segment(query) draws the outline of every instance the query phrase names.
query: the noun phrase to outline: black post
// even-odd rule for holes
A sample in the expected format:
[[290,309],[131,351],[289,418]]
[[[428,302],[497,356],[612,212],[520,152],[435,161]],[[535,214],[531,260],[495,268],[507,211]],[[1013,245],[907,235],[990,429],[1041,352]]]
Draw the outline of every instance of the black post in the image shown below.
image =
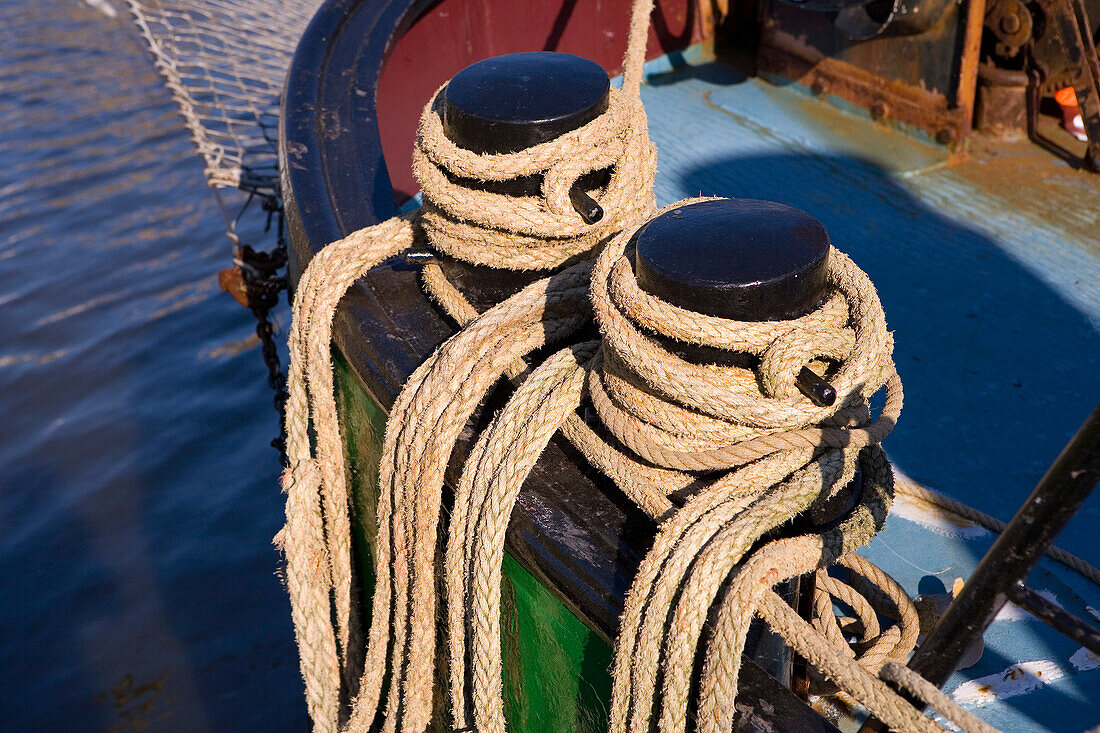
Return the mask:
[[[634,266],[639,288],[669,303],[697,313],[744,321],[771,321],[797,318],[817,308],[826,296],[830,241],[823,225],[807,213],[779,203],[746,199],[716,199],[679,206],[648,222],[634,234]],[[790,652],[789,645],[757,619],[746,643],[746,654],[805,699],[809,690],[808,663]],[[811,619],[814,576],[813,572],[781,584],[781,595],[806,619]],[[835,403],[836,390],[811,369],[803,367],[796,382],[808,399],[821,406]],[[719,364],[732,353],[669,340],[668,345],[687,360]],[[849,510],[845,501],[830,505],[833,515],[821,520],[824,525],[836,519],[836,514]],[[858,475],[852,493],[858,492]],[[796,532],[789,524],[783,531]]]

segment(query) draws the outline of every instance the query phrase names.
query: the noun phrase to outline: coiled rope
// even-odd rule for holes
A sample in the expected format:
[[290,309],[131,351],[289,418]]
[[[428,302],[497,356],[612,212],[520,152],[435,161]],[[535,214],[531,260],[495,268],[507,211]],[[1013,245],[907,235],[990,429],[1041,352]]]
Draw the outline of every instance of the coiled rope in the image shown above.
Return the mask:
[[[893,474],[878,443],[892,428],[901,407],[901,386],[890,357],[892,344],[873,285],[842,253],[831,252],[831,297],[806,317],[778,323],[740,323],[684,311],[641,292],[632,278],[625,245],[651,206],[654,157],[637,94],[650,2],[634,4],[623,91],[614,95],[607,115],[568,135],[519,154],[477,157],[440,139],[439,95],[424,109],[414,166],[424,188],[424,209],[353,234],[323,249],[306,270],[296,292],[288,414],[287,524],[281,535],[310,714],[318,731],[363,730],[380,718],[383,730],[424,730],[433,713],[438,605],[437,545],[444,473],[459,434],[487,392],[505,374],[519,387],[482,433],[464,466],[447,531],[445,574],[451,724],[457,730],[504,731],[499,598],[504,534],[519,487],[557,429],[644,510],[663,522],[631,589],[616,649],[611,729],[680,731],[694,715],[700,730],[729,730],[748,622],[758,614],[842,691],[898,730],[941,730],[889,688],[884,679],[902,685],[969,730],[973,717],[899,668],[915,643],[916,614],[900,586],[853,552],[882,527],[894,490]],[[619,228],[594,266],[582,262],[534,284],[480,315],[433,263],[422,271],[428,292],[463,328],[413,373],[393,406],[383,446],[371,621],[363,656],[351,568],[348,484],[334,394],[331,356],[332,316],[345,290],[372,266],[422,241],[464,261],[516,269],[550,269],[590,250]],[[803,511],[813,511],[848,486],[859,466],[864,484],[856,505],[836,527],[820,533],[767,541],[770,532]],[[584,225],[568,206],[566,192],[580,175],[608,166],[614,171],[600,202],[611,215],[598,225]],[[651,333],[758,358],[758,369],[693,364],[668,350]],[[503,197],[455,184],[455,177],[498,181],[499,172],[544,175],[543,197]],[[818,579],[813,626],[799,617],[771,590],[777,582],[813,571]],[[828,376],[841,397],[833,408],[813,407],[794,388],[794,376],[804,364]],[[591,320],[590,297],[603,341],[567,345],[532,369],[521,358],[555,341],[565,341]],[[607,430],[624,451],[586,425],[575,412],[587,393]],[[705,653],[698,698],[689,700],[696,649]],[[853,609],[857,618],[842,630],[832,608],[833,597]],[[872,419],[867,399],[885,386],[885,408]],[[823,571],[835,561],[850,573],[845,583]],[[710,608],[716,608],[714,632],[703,638]],[[852,630],[859,632],[859,655],[844,638]],[[883,630],[877,613],[899,621]]]
[[[900,409],[900,386],[889,359],[889,338],[861,349],[861,336],[886,333],[872,286],[847,258],[833,251],[830,276],[836,293],[816,311],[783,326],[722,322],[668,310],[668,323],[693,325],[677,337],[697,343],[735,345],[775,366],[774,379],[760,379],[760,398],[790,407],[794,396],[762,385],[781,383],[801,362],[767,357],[769,349],[792,353],[822,369],[821,357],[838,361],[830,378],[845,388],[834,411],[805,407],[816,427],[767,426],[755,408],[748,434],[724,416],[742,402],[731,397],[712,405],[677,402],[682,392],[648,370],[680,365],[639,327],[672,306],[654,300],[639,309],[624,253],[633,228],[615,237],[597,261],[590,286],[604,340],[567,346],[530,371],[517,357],[572,333],[590,318],[585,308],[589,267],[583,263],[543,280],[480,316],[444,278],[436,282],[445,309],[466,326],[417,370],[395,404],[386,433],[379,505],[378,580],[373,618],[392,618],[389,674],[393,675],[385,727],[426,725],[431,712],[432,668],[414,642],[434,642],[434,604],[406,614],[397,611],[434,601],[434,555],[443,473],[457,436],[483,395],[502,374],[524,380],[479,438],[462,472],[448,533],[445,576],[454,729],[504,731],[500,652],[500,587],[504,532],[521,483],[558,427],[590,453],[628,475],[646,469],[590,432],[574,429],[585,386],[622,383],[607,390],[614,413],[593,399],[610,432],[639,451],[648,450],[639,436],[665,436],[660,445],[673,444],[676,417],[707,409],[711,436],[732,430],[738,443],[706,445],[708,467],[725,455],[731,468],[667,518],[631,589],[617,647],[612,729],[644,727],[657,715],[661,731],[685,729],[689,673],[710,598],[718,603],[714,634],[705,643],[705,661],[695,717],[701,730],[729,730],[734,712],[737,673],[749,619],[758,614],[842,691],[898,730],[941,730],[884,684],[887,679],[911,691],[967,730],[992,730],[898,665],[913,647],[917,626],[914,609],[900,587],[873,565],[850,552],[869,540],[886,519],[894,478],[876,441],[888,432]],[[771,541],[747,557],[744,552],[770,529],[833,495],[851,479],[857,461],[864,473],[859,505],[835,528],[824,533]],[[413,240],[406,222],[396,221],[331,246],[345,280],[385,252],[399,251]],[[813,627],[799,617],[770,589],[779,581],[817,569],[818,586]],[[311,268],[303,285],[301,325],[332,323],[315,315],[339,301],[339,286],[320,287]],[[366,727],[376,711],[361,702],[379,694],[386,668],[369,657],[350,727]],[[861,655],[850,649],[832,609],[832,597],[851,607],[859,618],[843,632],[860,631]],[[310,378],[332,390],[326,331],[322,331]],[[293,475],[288,487],[288,534],[293,516],[320,530],[322,513],[290,509],[302,481]],[[823,347],[791,347],[790,329],[812,334],[832,330]],[[886,384],[886,406],[873,422],[866,409],[866,396]],[[655,515],[668,514],[670,492],[649,495]],[[835,560],[851,573],[847,584],[821,569]],[[839,377],[857,358],[874,377]],[[710,370],[736,386],[745,386],[744,374]],[[314,554],[314,582],[325,581],[327,569]],[[293,469],[319,474],[319,456]],[[302,565],[287,537],[288,567]],[[898,619],[898,625],[880,629],[877,614]],[[668,475],[698,478],[684,470],[661,468]],[[615,423],[633,424],[639,435],[632,436]],[[829,343],[844,343],[849,353],[830,350]],[[655,399],[638,408],[630,396]],[[425,278],[442,277],[429,266]],[[684,362],[688,379],[696,365]],[[651,361],[632,362],[634,352]]]
[[[431,712],[435,641],[434,546],[443,470],[457,433],[486,391],[513,360],[588,321],[584,308],[571,307],[554,323],[554,301],[569,297],[584,302],[589,267],[584,265],[535,284],[486,321],[488,331],[470,330],[454,342],[472,350],[466,362],[453,345],[439,351],[412,376],[395,404],[385,442],[375,587],[364,658],[351,565],[348,481],[335,403],[331,356],[332,319],[341,296],[365,271],[422,240],[460,260],[490,266],[540,270],[552,269],[594,248],[602,239],[652,210],[652,186],[656,162],[639,93],[652,0],[636,0],[632,8],[622,90],[611,89],[608,109],[589,123],[554,140],[512,154],[478,155],[453,145],[442,132],[440,93],[424,108],[414,154],[414,169],[423,190],[422,209],[352,234],[317,254],[297,285],[291,333],[287,439],[290,467],[282,479],[287,498],[287,524],[275,539],[287,556],[287,578],[309,712],[317,731],[366,730],[380,711],[383,681],[390,678],[383,729],[424,730]],[[606,168],[611,170],[608,186],[594,195],[607,214],[597,225],[585,224],[569,204],[568,191],[582,175]],[[459,180],[496,181],[537,174],[544,176],[541,197],[509,197],[487,192]],[[440,428],[435,436],[407,435],[400,419],[407,413],[412,426],[421,421]],[[437,410],[428,404],[433,394],[458,388],[464,397]],[[432,363],[453,370],[450,380],[429,376]],[[495,338],[493,328],[514,336],[507,344]]]
[[[462,148],[449,140],[442,129],[443,86],[423,112],[412,167],[424,195],[420,221],[434,247],[458,259],[499,269],[548,270],[593,249],[598,243],[653,207],[652,183],[656,152],[648,137],[644,112],[636,92],[610,88],[608,109],[586,125],[547,142],[516,153],[478,154]],[[586,224],[573,209],[568,192],[580,176],[611,166],[612,178],[599,199],[608,215],[595,225]],[[510,180],[535,175],[543,176],[541,197],[511,196],[468,186],[454,178],[485,182]]]
[[[604,344],[600,363],[587,379],[594,406],[612,435],[648,461],[672,470],[725,472],[696,493],[663,524],[628,593],[616,649],[610,730],[647,731],[654,718],[663,732],[687,727],[691,679],[700,643],[707,648],[697,703],[699,730],[729,730],[733,722],[737,674],[749,624],[766,592],[779,582],[828,565],[869,541],[885,519],[892,493],[892,473],[877,443],[890,432],[901,410],[902,390],[891,359],[892,343],[874,286],[846,256],[835,250],[829,252],[828,294],[823,305],[799,319],[773,322],[739,322],[686,311],[643,292],[636,283],[626,251],[632,231],[615,236],[597,260],[592,277],[592,297]],[[746,558],[746,552],[768,532],[840,491],[855,477],[857,463],[864,470],[860,505],[835,529],[819,535],[772,541]],[[847,559],[847,568],[878,582],[909,625],[873,643],[865,664],[890,658],[904,660],[916,640],[916,614],[903,590],[862,561]],[[693,363],[668,350],[653,334],[758,358],[759,368]],[[839,398],[832,407],[817,407],[796,390],[795,375],[807,364],[823,373],[827,364]],[[831,591],[860,611],[869,605],[830,580],[822,581],[821,598]],[[867,398],[886,385],[886,405],[872,421]],[[714,634],[708,642],[701,637],[713,604],[718,603]],[[879,634],[871,613],[863,613],[866,641]],[[819,602],[819,626],[836,617]],[[847,654],[849,647],[838,631],[833,636]],[[914,718],[924,718],[905,703]]]
[[[879,339],[887,344],[863,359],[880,377],[871,387],[857,378],[849,400],[843,400],[828,418],[853,424],[766,441],[759,436],[747,465],[726,475],[666,520],[631,592],[636,599],[647,563],[662,562],[658,546],[682,525],[698,529],[700,509],[723,536],[700,549],[681,544],[679,561],[710,568],[709,582],[721,581],[762,533],[827,496],[854,476],[854,462],[846,462],[843,449],[828,449],[817,465],[803,465],[784,482],[792,455],[814,454],[807,435],[850,448],[862,465],[865,481],[860,503],[838,527],[822,534],[772,542],[743,562],[723,603],[705,666],[699,726],[726,731],[732,723],[737,671],[748,621],[758,612],[779,630],[795,628],[802,637],[795,647],[851,695],[901,730],[941,730],[873,675],[887,660],[904,660],[916,642],[917,614],[902,589],[879,569],[850,552],[870,540],[885,519],[892,490],[892,474],[880,448],[860,449],[888,431],[900,408],[900,388],[889,358],[889,339]],[[482,433],[466,461],[451,514],[445,562],[453,724],[457,730],[504,731],[505,725],[501,700],[500,585],[505,529],[521,485],[554,431],[575,423],[585,384],[601,376],[599,342],[586,342],[558,351],[530,373]],[[785,578],[811,571],[835,560],[880,591],[864,595],[821,571],[815,627],[835,638],[825,639],[795,614],[793,622],[773,607],[771,587]],[[885,332],[873,288],[848,259],[834,252],[833,280],[839,293],[857,300],[856,318],[840,318],[832,299],[823,308],[833,328],[852,330],[848,358],[858,354],[856,334]],[[630,675],[637,670],[670,672],[668,662],[631,646],[631,619],[625,613],[616,656],[637,662],[624,672],[616,666],[616,691],[634,683]],[[609,301],[599,283],[620,258],[633,229],[616,236],[597,260],[592,281],[593,298],[604,335],[603,351],[613,350],[604,323],[612,321],[600,305]],[[831,596],[855,608],[866,649],[858,659],[843,637],[831,607]],[[457,292],[449,292],[448,310],[470,329],[478,329],[500,306],[479,317]],[[886,381],[892,384],[887,406],[876,422],[869,421],[861,390],[873,392]],[[681,608],[704,618],[710,606],[705,591],[687,584],[679,588]],[[683,650],[680,668],[691,672],[695,645],[678,643],[670,631],[686,627],[679,617],[659,632],[675,650]],[[679,684],[663,691],[658,706],[666,712],[687,695],[686,675]],[[713,497],[723,492],[730,498],[732,521],[714,523]],[[937,701],[952,719],[970,719],[941,695]],[[900,624],[880,632],[876,611],[901,620]],[[661,716],[660,730],[683,730],[687,722]],[[627,716],[621,700],[615,698],[611,724]],[[812,314],[796,325],[821,328],[822,314]],[[637,708],[637,724],[648,731],[651,713]],[[766,337],[775,342],[793,326],[789,323]],[[598,438],[581,440],[590,449],[603,442]],[[804,361],[823,352],[806,347]],[[463,693],[469,683],[473,700],[468,704]],[[652,618],[668,616],[668,606]]]

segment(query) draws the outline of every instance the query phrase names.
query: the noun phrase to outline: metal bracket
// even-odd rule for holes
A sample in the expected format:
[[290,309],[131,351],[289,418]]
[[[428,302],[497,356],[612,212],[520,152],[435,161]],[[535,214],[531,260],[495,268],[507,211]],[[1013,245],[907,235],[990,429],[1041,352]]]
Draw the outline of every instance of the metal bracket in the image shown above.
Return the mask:
[[[1059,88],[1072,86],[1076,94],[1087,139],[1087,148],[1082,163],[1087,170],[1100,173],[1100,65],[1090,27],[1090,23],[1082,0],[1038,0],[1032,10],[1035,20],[1031,42],[1027,46],[1026,63],[1032,87],[1039,87],[1029,93],[1029,138],[1049,149],[1055,144],[1038,136],[1035,123],[1038,112],[1037,96],[1040,91],[1052,92]],[[1059,149],[1056,153],[1063,157],[1074,157]]]
[[[937,687],[942,686],[955,669],[975,638],[980,637],[1009,599],[1056,629],[1091,649],[1100,648],[1100,632],[1032,592],[1023,581],[1100,481],[1100,406],[1097,406],[1051,466],[914,655],[907,665]],[[882,722],[871,717],[859,733],[874,733],[886,729]],[[919,709],[924,704],[906,695]]]

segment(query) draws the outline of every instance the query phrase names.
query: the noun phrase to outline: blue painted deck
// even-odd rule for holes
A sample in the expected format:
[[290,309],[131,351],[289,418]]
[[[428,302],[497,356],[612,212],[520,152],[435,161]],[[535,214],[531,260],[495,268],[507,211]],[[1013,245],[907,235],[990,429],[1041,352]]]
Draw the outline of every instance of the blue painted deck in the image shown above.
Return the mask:
[[[707,63],[666,73],[668,61],[658,61],[642,91],[653,139],[659,147],[658,204],[700,194],[769,199],[802,208],[824,222],[836,247],[850,254],[877,284],[896,343],[895,357],[905,386],[906,404],[899,426],[884,445],[898,468],[913,478],[1007,521],[1100,397],[1100,177],[1074,170],[1027,143],[977,143],[970,159],[948,163],[946,151],[811,98],[794,86],[781,87]],[[965,681],[998,675],[1017,662],[1050,662],[1032,668],[1044,673],[1014,685],[1031,691],[970,706],[991,723],[1008,731],[1081,731],[1100,722],[1100,661],[1037,621],[1010,615],[990,628],[982,661],[951,679],[946,689],[968,699]],[[950,588],[955,577],[967,577],[995,538],[982,530],[923,524],[918,510],[901,508],[865,553],[898,579],[911,594]],[[1030,581],[1069,610],[1095,622],[1100,616],[1100,591],[1073,573],[1045,560]],[[1100,496],[1093,496],[1057,543],[1094,564],[1100,564]]]

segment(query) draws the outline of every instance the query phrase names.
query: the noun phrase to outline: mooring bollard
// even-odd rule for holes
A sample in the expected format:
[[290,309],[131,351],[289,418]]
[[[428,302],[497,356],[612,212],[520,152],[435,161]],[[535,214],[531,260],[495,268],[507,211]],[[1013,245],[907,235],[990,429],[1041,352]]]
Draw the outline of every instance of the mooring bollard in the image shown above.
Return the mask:
[[[641,228],[633,237],[635,277],[640,289],[674,306],[705,315],[740,321],[771,321],[798,318],[817,308],[826,299],[830,243],[825,227],[808,213],[779,203],[741,199],[719,199],[689,204],[664,213]],[[795,661],[786,643],[757,620],[748,638],[746,652],[781,682],[797,688],[806,684],[797,671],[791,674]],[[847,513],[859,491],[861,480],[859,473],[847,488],[813,512],[813,516],[801,517],[782,531],[783,537],[818,530]],[[666,345],[685,359],[699,363],[736,363],[746,355],[662,339]],[[801,392],[818,406],[833,405],[837,395],[832,386],[806,366],[795,379]],[[805,617],[812,607],[813,574],[780,585],[780,594]]]
[[[446,136],[458,146],[479,154],[515,153],[555,139],[594,120],[608,109],[610,83],[607,73],[597,63],[571,54],[552,52],[514,53],[486,59],[466,67],[449,81],[443,93],[443,125]],[[443,256],[439,260],[449,279],[465,291],[479,309],[500,301],[546,273],[489,268]],[[570,202],[586,224],[601,222],[605,212],[591,195],[608,184],[611,170],[606,168],[582,175],[570,190]],[[463,185],[509,196],[535,197],[541,195],[543,175],[533,175],[501,181],[462,181]]]

